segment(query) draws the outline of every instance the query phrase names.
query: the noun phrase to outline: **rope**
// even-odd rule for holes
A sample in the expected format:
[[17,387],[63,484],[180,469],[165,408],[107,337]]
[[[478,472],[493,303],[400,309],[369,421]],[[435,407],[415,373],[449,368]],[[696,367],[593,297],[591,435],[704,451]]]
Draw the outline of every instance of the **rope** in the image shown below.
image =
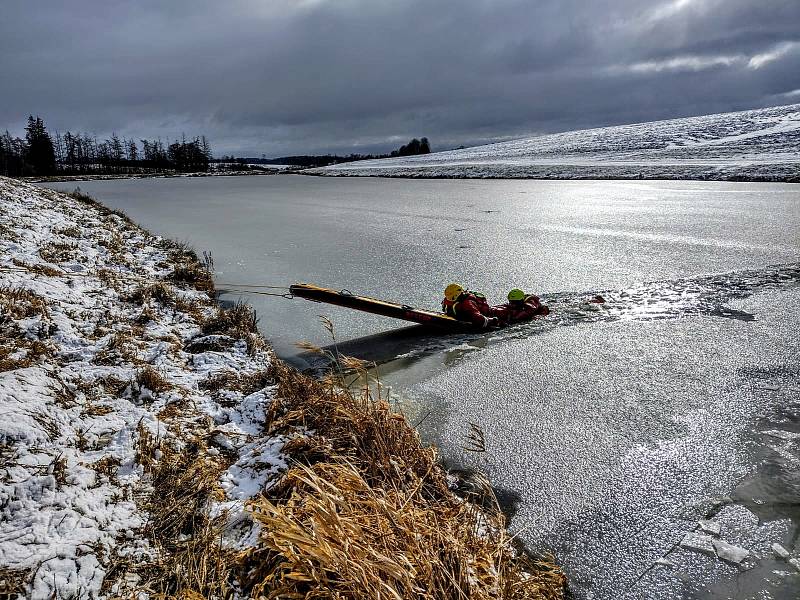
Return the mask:
[[[267,292],[251,290],[230,289],[217,290],[217,292],[227,293],[250,294],[262,295],[267,296],[280,297],[288,299],[293,299],[294,295],[288,292],[281,294],[282,293]],[[277,289],[287,289],[286,287],[280,288],[273,286]]]
[[263,285],[256,285],[236,283],[215,282],[215,285],[223,287],[226,286],[231,286],[237,288],[250,288],[273,289],[288,289],[286,285],[277,286]]

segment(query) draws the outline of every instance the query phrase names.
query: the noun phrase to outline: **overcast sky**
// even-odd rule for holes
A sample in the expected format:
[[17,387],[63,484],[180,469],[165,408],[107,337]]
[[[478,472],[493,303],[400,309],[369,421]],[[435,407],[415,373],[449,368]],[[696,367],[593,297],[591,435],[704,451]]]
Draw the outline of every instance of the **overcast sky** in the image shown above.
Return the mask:
[[434,150],[542,133],[800,102],[800,0],[231,0],[208,2],[204,0],[3,0],[0,9],[0,127],[21,135],[28,113],[42,115],[49,129],[69,129],[139,138],[207,134],[216,155],[277,156],[299,153],[388,151],[415,136],[429,136]]

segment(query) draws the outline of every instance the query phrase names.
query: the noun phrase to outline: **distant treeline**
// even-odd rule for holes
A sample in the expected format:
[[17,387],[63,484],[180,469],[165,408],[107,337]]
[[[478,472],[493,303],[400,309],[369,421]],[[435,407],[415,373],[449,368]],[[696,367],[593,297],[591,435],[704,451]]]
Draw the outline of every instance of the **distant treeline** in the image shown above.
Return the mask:
[[420,139],[414,138],[407,144],[387,154],[352,154],[344,156],[334,155],[299,155],[274,158],[235,158],[231,156],[220,158],[218,162],[234,163],[233,162],[256,164],[277,164],[297,166],[305,168],[325,166],[338,163],[412,155],[426,154],[431,152],[429,141],[425,136]]
[[7,176],[39,176],[56,175],[144,173],[158,171],[198,172],[208,171],[212,156],[210,145],[204,135],[188,140],[184,137],[179,141],[165,144],[160,140],[139,140],[141,146],[133,139],[120,138],[115,134],[102,141],[85,133],[75,133],[68,131],[62,134],[48,132],[41,117],[29,116],[24,139],[11,136],[7,130],[0,138],[0,174]]

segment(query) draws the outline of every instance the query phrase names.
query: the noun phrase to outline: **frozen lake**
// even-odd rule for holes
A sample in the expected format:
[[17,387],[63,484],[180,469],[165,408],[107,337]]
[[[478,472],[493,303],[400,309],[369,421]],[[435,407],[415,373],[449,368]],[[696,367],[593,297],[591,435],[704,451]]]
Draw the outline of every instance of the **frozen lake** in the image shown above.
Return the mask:
[[[453,464],[483,468],[517,510],[512,526],[532,548],[551,548],[568,571],[576,598],[796,598],[800,592],[800,574],[774,557],[769,544],[776,542],[797,553],[800,483],[800,321],[800,187],[781,184],[678,182],[328,179],[298,176],[80,182],[80,188],[156,232],[213,252],[219,284],[286,285],[299,280],[436,309],[445,284],[456,280],[499,301],[511,286],[535,291],[555,309],[549,319],[495,334],[425,341],[398,349],[403,356],[382,366],[382,377],[400,406]],[[265,332],[281,355],[291,357],[295,340],[329,343],[316,315],[332,317],[340,340],[354,339],[404,325],[390,320],[299,300],[251,296]],[[678,545],[705,517],[720,523],[722,539],[751,551],[739,567]],[[460,450],[471,422],[480,425],[486,437],[486,452],[475,455]],[[598,292],[610,299],[606,307],[592,312],[579,301]],[[49,185],[71,191],[78,183]]]

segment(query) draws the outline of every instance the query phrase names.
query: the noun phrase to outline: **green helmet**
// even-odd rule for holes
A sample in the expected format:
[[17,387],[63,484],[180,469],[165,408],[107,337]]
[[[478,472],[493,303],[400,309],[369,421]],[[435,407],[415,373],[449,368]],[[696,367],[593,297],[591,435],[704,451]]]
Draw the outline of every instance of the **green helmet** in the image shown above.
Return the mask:
[[515,289],[510,290],[507,297],[509,301],[522,301],[525,299],[525,295],[524,291],[518,288],[513,288]]

